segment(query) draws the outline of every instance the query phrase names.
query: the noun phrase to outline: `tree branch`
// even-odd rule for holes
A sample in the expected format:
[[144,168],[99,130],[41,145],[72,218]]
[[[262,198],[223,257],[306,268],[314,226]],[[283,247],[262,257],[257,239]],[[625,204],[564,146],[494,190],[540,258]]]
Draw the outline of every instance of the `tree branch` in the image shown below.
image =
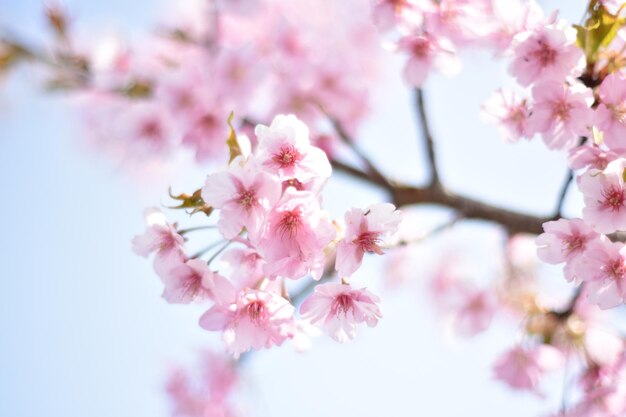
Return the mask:
[[370,178],[374,179],[377,184],[389,189],[391,189],[391,186],[386,178],[371,161],[356,145],[354,140],[348,133],[338,119],[325,112],[325,111],[321,105],[320,108],[328,118],[337,134],[344,144],[346,144],[363,163],[365,165],[366,171]]
[[436,160],[436,156],[434,146],[434,142],[426,113],[424,101],[424,94],[422,89],[415,89],[415,101],[420,122],[420,126],[422,134],[422,138],[426,146],[427,156],[429,163],[431,174],[430,184],[434,186],[440,184],[440,179]]

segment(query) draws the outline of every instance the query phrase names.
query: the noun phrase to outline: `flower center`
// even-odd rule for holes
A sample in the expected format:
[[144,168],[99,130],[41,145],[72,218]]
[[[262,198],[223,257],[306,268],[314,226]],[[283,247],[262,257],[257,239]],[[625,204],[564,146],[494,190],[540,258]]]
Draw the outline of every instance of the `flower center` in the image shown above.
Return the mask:
[[342,313],[345,315],[354,308],[353,298],[348,295],[344,293],[337,296],[334,300],[331,308],[331,312],[335,315]]
[[301,213],[299,209],[297,208],[292,210],[284,212],[280,221],[278,225],[278,229],[283,237],[286,233],[292,236],[296,234],[298,229],[302,223]]
[[568,120],[570,115],[570,111],[572,106],[568,103],[564,101],[560,101],[556,103],[555,102],[555,106],[553,110],[555,116],[559,118],[564,121]]
[[268,312],[266,306],[264,302],[260,300],[255,300],[251,302],[246,306],[246,312],[248,316],[253,323],[258,326],[263,324],[267,321],[268,317]]
[[419,58],[423,58],[427,57],[429,49],[430,49],[430,45],[429,41],[425,38],[416,38],[413,42],[411,49],[413,55]]
[[298,151],[293,145],[286,145],[281,147],[279,151],[272,157],[273,162],[277,164],[281,168],[288,168],[293,166],[298,163],[302,160],[302,155]]
[[578,235],[573,235],[568,238],[565,242],[565,250],[568,254],[573,252],[577,252],[581,251],[584,247],[585,240],[583,236],[576,234]]
[[380,241],[380,232],[367,231],[360,234],[353,242],[354,244],[358,245],[360,249],[366,252],[382,254],[382,250],[379,245]]
[[245,189],[241,189],[239,192],[238,198],[238,202],[244,209],[249,210],[255,205],[256,201],[256,196],[254,192],[250,190]]
[[626,269],[623,261],[620,257],[620,259],[616,259],[611,263],[600,268],[611,278],[615,280],[622,280],[626,274]]
[[161,126],[157,120],[147,120],[141,127],[140,132],[143,137],[150,140],[160,140],[163,134]]
[[181,284],[182,290],[184,295],[188,295],[194,298],[199,291],[201,286],[202,276],[194,271],[189,275],[184,278]]
[[536,60],[544,67],[551,65],[556,61],[557,51],[551,47],[543,38],[538,41],[538,48],[531,54],[535,60]]
[[622,207],[624,203],[625,198],[623,189],[614,186],[611,189],[602,191],[602,195],[604,199],[601,203],[602,208],[607,209],[613,211],[619,211]]

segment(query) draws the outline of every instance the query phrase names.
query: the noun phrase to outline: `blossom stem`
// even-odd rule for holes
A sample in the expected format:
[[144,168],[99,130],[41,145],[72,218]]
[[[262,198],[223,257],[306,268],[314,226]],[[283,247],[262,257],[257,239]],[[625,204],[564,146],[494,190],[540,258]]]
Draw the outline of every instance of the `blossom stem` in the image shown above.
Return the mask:
[[415,101],[418,113],[422,135],[422,138],[426,146],[427,155],[431,172],[430,186],[434,186],[440,184],[440,179],[436,159],[435,147],[433,138],[427,116],[424,100],[424,93],[422,89],[415,89]]

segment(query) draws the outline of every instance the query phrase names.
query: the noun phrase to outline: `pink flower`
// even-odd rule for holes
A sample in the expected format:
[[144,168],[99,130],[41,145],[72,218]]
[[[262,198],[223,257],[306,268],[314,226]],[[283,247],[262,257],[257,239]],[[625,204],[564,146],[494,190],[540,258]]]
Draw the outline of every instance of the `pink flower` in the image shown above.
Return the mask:
[[580,219],[561,219],[544,223],[543,228],[545,232],[537,237],[536,242],[538,247],[537,254],[542,261],[552,264],[557,264],[566,262],[565,272],[565,278],[569,281],[581,281],[575,276],[576,270],[576,265],[591,242],[600,238],[599,234],[597,233]]
[[570,150],[568,162],[570,168],[576,170],[586,168],[591,168],[603,171],[610,162],[619,157],[618,154],[609,150],[605,150],[593,145],[582,145],[584,146],[579,146]]
[[410,18],[412,22],[421,17],[416,0],[377,0],[373,8],[372,15],[374,23],[382,31],[393,29],[394,26]]
[[150,224],[145,233],[134,237],[132,241],[132,248],[135,253],[146,258],[151,253],[156,252],[154,263],[155,269],[159,275],[165,274],[173,267],[185,262],[187,258],[183,249],[184,239],[176,230],[175,226],[166,222],[163,215],[157,211],[147,211],[146,216],[149,222],[156,219],[154,224]]
[[269,214],[266,230],[258,245],[258,250],[267,263],[264,268],[265,273],[270,277],[281,276],[296,279],[310,273],[317,279],[321,276],[325,262],[324,248],[334,239],[336,233],[334,228],[320,208],[316,195],[305,191],[300,192],[289,187],[280,201]]
[[203,353],[200,364],[189,369],[176,369],[167,380],[166,391],[173,405],[172,416],[181,417],[235,417],[239,415],[238,410],[232,405],[236,392],[239,376],[233,360],[227,355],[210,352]]
[[304,180],[314,177],[328,178],[332,170],[326,154],[320,149],[310,145],[309,136],[309,131],[306,125],[299,120],[293,115],[278,115],[273,120],[270,126],[259,125],[254,129],[259,141],[257,152],[261,164],[271,172],[276,174],[282,179],[296,178],[300,180]]
[[515,40],[516,44],[513,48],[513,59],[508,70],[522,86],[528,86],[538,81],[547,80],[561,81],[570,75],[576,76],[584,63],[584,56],[581,50],[575,45],[576,31],[570,27],[561,29],[552,24],[548,26],[541,26],[532,31],[522,33],[516,36]]
[[274,176],[259,170],[252,160],[245,161],[241,156],[233,160],[228,170],[209,175],[202,190],[202,197],[206,203],[215,208],[220,209],[220,218],[218,224],[219,231],[223,234],[226,239],[231,239],[238,235],[245,226],[251,239],[256,240],[262,231],[267,213],[280,197],[281,191],[281,185]]
[[482,116],[486,121],[498,124],[501,133],[505,140],[512,141],[516,141],[522,138],[530,138],[534,134],[530,131],[528,121],[531,113],[531,109],[527,99],[517,97],[512,91],[500,89],[482,104]]
[[519,33],[531,30],[541,24],[544,16],[541,7],[533,0],[529,1],[519,0],[492,0],[490,5],[491,11],[490,21],[493,26],[491,29],[491,33],[487,35],[486,39],[488,43],[493,45],[499,51],[504,51],[509,47],[515,36]]
[[407,36],[401,39],[398,44],[398,50],[402,51],[408,54],[409,58],[404,68],[404,77],[408,84],[417,87],[421,87],[425,82],[430,72],[434,68],[447,75],[452,75],[460,70],[460,62],[457,57],[453,47],[449,42],[444,39],[438,39],[427,33],[419,35],[413,35]]
[[165,287],[162,296],[167,302],[185,304],[196,300],[212,299],[212,290],[214,273],[209,269],[207,264],[204,260],[198,259],[191,259],[183,263],[174,267],[162,277]]
[[263,266],[265,262],[256,249],[247,247],[245,248],[237,248],[226,251],[220,260],[228,265],[233,269],[229,276],[238,288],[252,287],[263,278]]
[[540,345],[530,348],[516,347],[503,354],[496,362],[493,369],[495,378],[504,382],[512,388],[520,390],[528,390],[539,394],[538,386],[545,372],[559,368],[563,362],[563,356],[561,352],[552,346],[546,345]]
[[583,220],[600,233],[611,233],[617,230],[626,230],[626,196],[624,186],[624,170],[626,166],[626,159],[617,159],[608,164],[606,168],[602,171],[590,170],[578,178],[578,186],[583,195],[585,206],[583,210]]
[[341,277],[347,277],[353,274],[360,266],[365,253],[384,254],[380,245],[384,237],[388,236],[396,231],[401,220],[401,213],[395,209],[394,204],[382,203],[370,206],[364,211],[357,208],[353,208],[345,214],[345,219],[347,228],[345,237],[339,244],[337,248],[336,269]]
[[605,143],[610,149],[617,150],[626,150],[626,77],[620,72],[608,75],[603,81],[598,90],[600,103],[596,110],[596,126],[603,131]]
[[491,291],[477,290],[464,295],[461,304],[454,313],[453,320],[454,327],[462,336],[471,337],[487,329],[491,323],[497,308],[497,303],[493,293]]
[[605,240],[598,240],[591,245],[586,252],[584,257],[577,267],[578,276],[586,282],[587,296],[589,302],[596,304],[603,309],[611,308],[623,303],[626,296],[626,249],[622,243]]
[[568,149],[577,145],[580,136],[588,135],[591,118],[590,106],[594,100],[591,90],[578,83],[573,86],[567,86],[560,81],[548,81],[535,84],[532,91],[534,101],[532,113],[528,121],[528,126],[531,131],[541,134],[544,141],[549,149]]
[[327,283],[317,285],[313,294],[306,299],[300,309],[302,318],[308,320],[314,325],[320,325],[332,338],[341,343],[354,339],[356,335],[356,325],[364,322],[373,328],[382,316],[378,306],[379,298],[364,288],[357,290],[346,284]]
[[226,155],[226,149],[225,140],[228,136],[228,126],[226,122],[225,112],[217,108],[210,106],[203,110],[200,109],[193,112],[195,116],[192,121],[187,127],[182,139],[183,144],[190,147],[195,150],[196,159],[200,160],[215,159],[220,156]]
[[217,303],[200,318],[200,326],[207,330],[214,331],[223,331],[223,339],[230,353],[237,357],[243,352],[253,349],[269,348],[274,345],[280,345],[287,339],[293,337],[294,329],[293,306],[284,298],[273,292],[248,289],[236,292],[234,287],[226,280],[217,282],[214,291]]

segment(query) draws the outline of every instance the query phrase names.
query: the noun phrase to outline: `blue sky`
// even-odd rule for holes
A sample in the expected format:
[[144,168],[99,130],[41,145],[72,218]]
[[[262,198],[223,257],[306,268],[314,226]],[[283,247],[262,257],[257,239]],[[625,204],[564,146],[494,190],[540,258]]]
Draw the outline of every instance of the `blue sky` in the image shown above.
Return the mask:
[[[171,363],[192,363],[198,350],[218,342],[216,335],[202,331],[196,324],[202,309],[197,306],[169,306],[160,298],[161,286],[149,263],[130,252],[130,238],[143,230],[142,209],[163,202],[168,184],[188,191],[202,182],[207,171],[187,164],[167,169],[149,178],[134,175],[85,147],[71,107],[61,96],[41,94],[38,73],[22,68],[0,86],[0,175],[3,195],[0,213],[4,226],[0,238],[0,416],[15,417],[43,416],[56,417],[167,416],[168,406],[161,385]],[[288,346],[256,355],[246,369],[252,387],[245,397],[261,417],[420,415],[448,417],[475,415],[521,417],[547,414],[560,400],[542,402],[529,395],[516,395],[490,380],[490,364],[496,354],[513,343],[514,326],[497,325],[493,330],[474,340],[450,344],[419,285],[393,291],[383,290],[377,282],[384,265],[368,260],[359,279],[382,295],[384,319],[376,329],[362,329],[355,343],[343,346],[323,338],[317,340],[311,353],[298,355]],[[454,190],[519,210],[546,214],[554,208],[556,192],[565,175],[564,154],[547,151],[540,143],[503,144],[494,128],[478,120],[479,104],[498,86],[511,84],[503,65],[492,65],[490,56],[482,52],[470,51],[464,54],[465,72],[451,80],[435,76],[427,86],[427,98],[444,181]],[[362,132],[363,149],[377,158],[383,170],[395,177],[417,182],[425,178],[424,161],[416,128],[410,94],[394,72],[378,95],[374,115]],[[154,2],[67,0],[82,29],[114,27],[129,34],[149,27],[158,10]],[[0,28],[6,25],[30,39],[38,40],[42,23],[39,2],[0,0]],[[336,217],[349,207],[369,205],[383,197],[378,192],[339,177],[330,182],[324,202]],[[479,256],[489,265],[495,233],[493,229],[474,221],[459,228],[459,238],[487,241]],[[577,21],[580,13],[569,4],[562,14]],[[547,10],[569,3],[564,0],[543,2]],[[580,202],[574,195],[567,209],[577,212]],[[433,218],[432,210],[424,213],[425,223]]]

